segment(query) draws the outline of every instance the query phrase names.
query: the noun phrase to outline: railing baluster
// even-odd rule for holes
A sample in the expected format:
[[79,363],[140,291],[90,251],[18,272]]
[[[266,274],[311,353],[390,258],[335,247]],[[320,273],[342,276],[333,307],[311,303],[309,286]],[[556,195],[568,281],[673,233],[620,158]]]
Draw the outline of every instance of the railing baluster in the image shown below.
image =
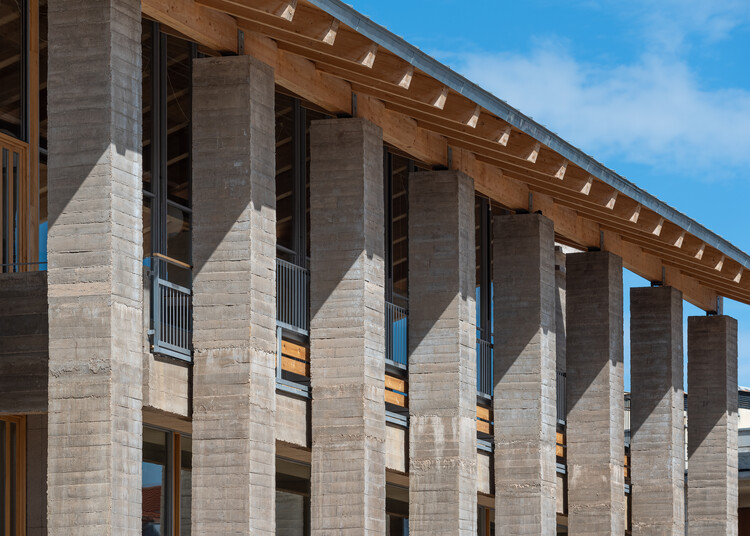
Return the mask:
[[306,334],[309,329],[308,315],[309,299],[309,271],[305,268],[281,259],[276,258],[277,276],[276,290],[277,294],[277,322]]
[[153,259],[154,265],[153,286],[152,290],[153,302],[155,309],[153,318],[154,326],[154,352],[189,360],[191,355],[191,335],[192,305],[190,289],[175,284],[161,277],[161,273],[166,273],[161,264],[171,261],[160,259]]

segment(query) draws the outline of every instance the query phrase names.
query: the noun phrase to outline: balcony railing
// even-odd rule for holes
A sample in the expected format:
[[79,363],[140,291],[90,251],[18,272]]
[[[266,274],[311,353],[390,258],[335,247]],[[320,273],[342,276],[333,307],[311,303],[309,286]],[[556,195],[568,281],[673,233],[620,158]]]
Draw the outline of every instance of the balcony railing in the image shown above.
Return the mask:
[[493,394],[492,348],[492,342],[478,338],[476,342],[477,378],[477,391],[478,395],[484,398],[491,398]]
[[167,265],[171,264],[180,269],[185,269],[189,266],[164,256],[151,257],[152,279],[152,294],[153,352],[187,361],[191,361],[192,343],[192,300],[191,289],[176,284],[167,280]]
[[290,262],[276,258],[277,276],[277,325],[284,328],[306,336],[309,332],[309,283],[310,279],[309,270]]
[[385,308],[386,356],[387,362],[401,369],[406,369],[408,365],[408,310],[386,301]]
[[556,371],[556,386],[557,398],[556,402],[557,412],[557,421],[561,424],[565,424],[567,411],[566,402],[566,373],[561,371]]

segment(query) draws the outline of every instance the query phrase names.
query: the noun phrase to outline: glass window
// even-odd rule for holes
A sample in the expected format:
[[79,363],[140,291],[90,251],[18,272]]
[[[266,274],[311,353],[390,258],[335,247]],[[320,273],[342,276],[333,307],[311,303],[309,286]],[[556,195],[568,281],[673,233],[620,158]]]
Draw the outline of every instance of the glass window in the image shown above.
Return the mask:
[[159,430],[144,426],[143,431],[142,494],[142,536],[157,536],[177,534],[181,536],[189,536],[191,531],[192,443],[190,437],[171,431]]
[[[159,253],[188,266],[191,262],[191,94],[192,60],[195,55],[195,44],[160,32],[158,23],[143,20],[142,31],[142,56],[143,128],[142,139],[143,161],[144,215],[147,211],[151,218],[151,224],[144,223],[144,258]],[[171,282],[187,287],[191,287],[189,269],[160,270],[160,278],[169,272],[179,280],[168,278]]]
[[[394,298],[400,297],[404,299],[408,298],[408,178],[413,164],[407,159],[399,155],[392,155],[391,196],[391,248],[392,282]],[[397,299],[394,303],[405,307]]]
[[167,199],[188,208],[191,206],[191,181],[190,154],[191,138],[190,134],[191,122],[191,86],[193,47],[191,43],[172,36],[166,36],[166,87],[162,89],[166,94],[166,132],[167,146],[166,150],[167,184]]
[[281,459],[276,459],[276,534],[282,536],[306,536],[310,534],[310,469],[309,465]]
[[408,489],[388,484],[386,487],[386,536],[407,536],[409,532],[409,523],[408,519],[409,509],[409,493]]
[[144,427],[143,434],[142,490],[142,536],[161,536],[167,534],[164,529],[163,518],[166,510],[167,474],[168,463],[167,452],[167,433]]
[[47,84],[48,60],[48,13],[47,0],[39,0],[39,140],[39,168],[38,172],[39,198],[39,260],[39,270],[46,270],[47,254],[48,212],[47,152],[48,147]]
[[191,511],[192,489],[192,441],[190,437],[184,436],[180,436],[180,468],[179,491],[179,517],[179,536],[191,536]]
[[279,257],[294,263],[293,253],[295,246],[294,240],[295,184],[295,114],[296,104],[294,99],[285,95],[277,93],[275,106],[276,120],[276,189],[277,211],[277,243],[279,247]]
[[310,250],[309,175],[310,171],[310,126],[313,121],[329,118],[325,113],[303,107],[300,100],[277,92],[275,97],[276,125],[276,186],[277,208],[277,257],[306,268]]
[[[152,170],[153,118],[153,96],[154,86],[153,82],[154,58],[154,48],[153,43],[154,33],[153,22],[143,20],[142,26],[142,145],[143,187],[145,191],[151,191]],[[144,248],[144,252],[151,252]]]
[[22,140],[25,134],[23,127],[24,109],[24,90],[25,36],[25,2],[18,0],[0,0],[0,132]]
[[478,513],[477,526],[477,536],[495,536],[494,510],[483,506],[478,506],[477,515]]

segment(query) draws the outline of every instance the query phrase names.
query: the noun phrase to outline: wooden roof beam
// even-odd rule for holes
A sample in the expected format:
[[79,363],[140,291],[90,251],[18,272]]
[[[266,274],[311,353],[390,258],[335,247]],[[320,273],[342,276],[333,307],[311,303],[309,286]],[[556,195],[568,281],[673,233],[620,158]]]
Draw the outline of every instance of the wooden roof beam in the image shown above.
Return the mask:
[[237,53],[238,49],[237,29],[237,21],[232,17],[208,8],[192,0],[142,0],[142,10],[145,15],[169,26],[195,41],[217,51]]
[[273,40],[254,32],[248,32],[245,36],[245,54],[251,55],[255,57],[274,68],[276,78],[279,84],[303,98],[323,108],[336,113],[351,114],[351,86],[345,81],[317,70],[314,63],[306,59],[279,49]]
[[387,109],[382,101],[367,95],[358,94],[357,103],[357,116],[365,118],[376,124],[380,125],[383,130],[383,135],[386,142],[394,145],[407,152],[415,158],[431,165],[448,165],[448,150],[447,141],[441,136],[419,127],[416,121],[410,117]]
[[315,43],[331,46],[335,43],[340,24],[338,20],[322,12],[308,8],[299,7],[295,12],[299,12],[298,16],[291,19],[280,17],[277,13],[279,6],[258,5],[254,3],[239,3],[235,0],[194,0],[199,4],[219,12],[229,15],[238,19],[238,24],[247,30],[259,32],[274,38],[285,37],[292,42],[305,46],[311,46]]

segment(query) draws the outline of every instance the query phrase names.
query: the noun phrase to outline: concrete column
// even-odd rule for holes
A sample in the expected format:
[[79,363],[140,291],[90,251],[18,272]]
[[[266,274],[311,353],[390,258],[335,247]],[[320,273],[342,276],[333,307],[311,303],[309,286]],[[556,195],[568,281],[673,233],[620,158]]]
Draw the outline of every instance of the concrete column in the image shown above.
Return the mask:
[[690,534],[719,534],[732,536],[738,534],[738,453],[737,320],[727,316],[688,317],[688,527]]
[[141,533],[142,365],[142,273],[141,42],[141,2],[137,0],[49,0],[49,228],[48,247],[49,361],[48,406],[48,529],[50,535],[136,535]]
[[495,522],[507,535],[556,535],[556,300],[554,226],[552,221],[539,214],[494,216],[493,284],[494,288],[494,395],[493,401],[495,444]]
[[409,384],[410,425],[409,430],[409,530],[413,536],[456,535],[476,535],[477,489],[476,396],[477,390],[476,365],[474,184],[470,177],[454,171],[416,172],[409,178],[409,255],[410,259]]
[[590,535],[625,534],[624,455],[623,310],[622,262],[620,258],[607,252],[588,252],[566,255],[567,311],[567,449],[569,532],[578,536]]
[[681,535],[685,533],[685,448],[682,331],[682,292],[670,287],[636,288],[630,290],[630,363],[631,393],[630,427],[631,431],[630,449],[633,493],[633,534],[654,535]]
[[384,281],[383,141],[380,128],[362,119],[337,119],[313,122],[311,133],[310,211],[311,217],[311,354],[312,418],[311,520],[313,535],[349,534],[385,534],[385,453],[384,352],[385,348]]
[[555,270],[556,300],[555,304],[556,310],[556,370],[562,372],[566,372],[566,268],[566,255],[560,247],[556,247],[555,254]]
[[684,421],[682,292],[671,287],[631,288],[631,307],[631,442],[632,530],[634,535],[665,535],[675,536],[684,534],[684,480],[685,462]]
[[273,534],[275,530],[275,363],[276,340],[275,199],[274,74],[270,67],[248,56],[196,59],[193,70],[193,199],[194,322],[192,534],[219,534],[250,535]]

